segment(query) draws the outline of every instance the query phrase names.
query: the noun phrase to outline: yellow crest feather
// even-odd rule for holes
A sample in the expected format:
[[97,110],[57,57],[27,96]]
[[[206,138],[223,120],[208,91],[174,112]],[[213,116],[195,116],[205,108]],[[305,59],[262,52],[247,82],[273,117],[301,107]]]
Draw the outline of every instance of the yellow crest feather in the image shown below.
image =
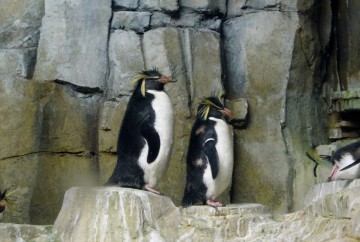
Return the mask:
[[151,78],[160,78],[160,76],[153,76],[147,75],[143,73],[140,73],[133,77],[133,79],[131,81],[133,87],[135,87],[139,82],[139,81],[143,82],[141,84],[141,92],[144,97],[145,97],[146,93],[146,79]]

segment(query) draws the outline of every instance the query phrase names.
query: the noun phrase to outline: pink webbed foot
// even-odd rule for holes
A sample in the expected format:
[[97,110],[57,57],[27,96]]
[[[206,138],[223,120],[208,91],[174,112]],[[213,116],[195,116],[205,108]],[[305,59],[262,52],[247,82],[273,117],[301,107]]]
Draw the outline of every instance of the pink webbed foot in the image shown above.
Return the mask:
[[144,186],[144,189],[150,192],[160,195],[161,195],[163,194],[158,191],[152,188],[147,184]]
[[208,199],[206,202],[207,205],[211,206],[216,208],[219,207],[223,206],[223,204],[217,201],[215,201],[212,199]]

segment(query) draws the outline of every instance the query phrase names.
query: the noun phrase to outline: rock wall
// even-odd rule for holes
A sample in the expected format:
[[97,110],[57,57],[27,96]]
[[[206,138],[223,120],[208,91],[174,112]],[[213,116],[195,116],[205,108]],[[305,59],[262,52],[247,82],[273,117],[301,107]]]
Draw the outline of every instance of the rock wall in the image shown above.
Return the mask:
[[[78,1],[31,0],[25,4],[20,0],[0,2],[0,138],[0,188],[16,189],[16,204],[9,213],[4,214],[3,221],[21,223],[52,224],[58,214],[65,191],[75,185],[101,185],[107,180],[115,164],[117,135],[131,90],[129,83],[131,77],[142,69],[156,67],[165,74],[173,76],[179,81],[166,87],[174,106],[176,114],[174,145],[169,169],[158,188],[178,205],[181,200],[186,174],[185,160],[190,131],[195,118],[196,107],[201,98],[219,90],[225,90],[227,94],[227,105],[239,111],[238,117],[248,121],[245,128],[235,130],[235,163],[232,188],[221,197],[222,202],[259,202],[278,212],[291,211],[304,207],[303,198],[313,184],[324,181],[330,165],[322,162],[314,176],[314,163],[304,155],[315,146],[328,143],[327,126],[327,108],[330,92],[341,87],[358,88],[358,56],[347,50],[355,48],[359,38],[356,29],[356,12],[358,5],[355,0],[345,3],[305,0],[229,1],[145,0],[134,1],[120,0]],[[344,13],[340,19],[333,17],[339,12]]]

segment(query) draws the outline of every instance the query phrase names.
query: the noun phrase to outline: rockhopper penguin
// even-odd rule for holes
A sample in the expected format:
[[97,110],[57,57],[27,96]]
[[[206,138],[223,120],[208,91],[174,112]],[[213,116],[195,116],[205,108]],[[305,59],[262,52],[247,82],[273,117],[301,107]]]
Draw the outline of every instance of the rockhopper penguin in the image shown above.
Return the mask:
[[333,168],[328,179],[329,181],[345,179],[353,179],[360,178],[360,140],[351,144],[345,146],[337,150],[332,157]]
[[221,194],[231,183],[233,167],[233,137],[231,128],[227,124],[224,118],[233,114],[229,109],[226,109],[221,101],[221,96],[218,97],[209,97],[204,99],[199,105],[196,120],[192,128],[187,156],[187,172],[186,183],[182,203],[183,207],[187,207],[199,202],[216,207],[223,206],[220,202],[215,201],[215,198]]
[[134,77],[132,81],[135,88],[129,101],[119,132],[117,151],[118,157],[116,166],[106,185],[114,185],[119,184],[122,186],[143,189],[159,194],[161,194],[153,188],[166,171],[168,166],[170,154],[173,142],[174,114],[170,98],[164,90],[164,85],[170,82],[174,82],[171,77],[164,76],[155,69],[142,72]]

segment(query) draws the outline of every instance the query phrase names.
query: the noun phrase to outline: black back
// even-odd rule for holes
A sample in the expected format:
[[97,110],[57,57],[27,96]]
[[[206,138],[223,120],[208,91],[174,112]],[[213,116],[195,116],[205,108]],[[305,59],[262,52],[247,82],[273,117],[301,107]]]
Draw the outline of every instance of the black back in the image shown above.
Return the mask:
[[354,158],[355,160],[360,159],[360,141],[358,141],[353,143],[352,143],[341,148],[337,150],[334,154],[332,158],[332,162],[334,165],[335,161],[336,160],[341,160],[342,156],[346,154],[346,153],[350,153]]
[[332,161],[333,164],[335,164],[335,160],[338,161],[340,161],[345,154],[349,153],[353,156],[354,162],[351,164],[341,169],[341,171],[346,170],[360,163],[360,141],[358,141],[351,144],[345,146],[337,150],[334,154],[331,161]]
[[192,129],[191,134],[188,150],[187,157],[187,173],[186,184],[183,198],[182,203],[183,207],[189,206],[198,202],[205,202],[207,198],[206,197],[207,188],[203,182],[203,177],[205,169],[208,165],[207,161],[209,161],[211,168],[213,178],[215,178],[218,172],[218,160],[217,153],[215,147],[217,141],[217,137],[214,126],[215,126],[215,121],[209,120],[210,119],[205,120],[198,117]]

